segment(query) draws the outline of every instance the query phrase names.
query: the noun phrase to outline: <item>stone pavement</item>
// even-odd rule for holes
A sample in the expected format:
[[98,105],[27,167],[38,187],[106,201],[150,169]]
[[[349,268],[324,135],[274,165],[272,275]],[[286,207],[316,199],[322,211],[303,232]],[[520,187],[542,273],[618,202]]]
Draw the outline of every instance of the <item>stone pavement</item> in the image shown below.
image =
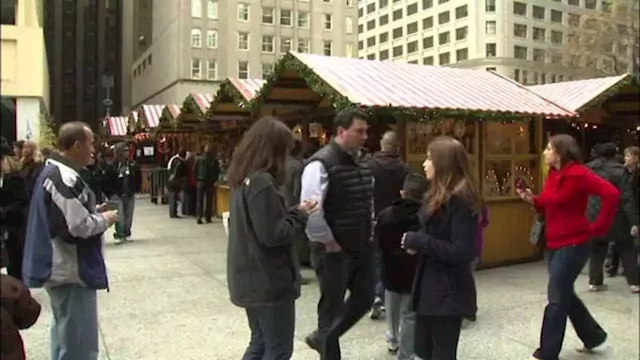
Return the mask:
[[[226,241],[221,223],[197,226],[194,219],[169,219],[166,206],[150,205],[148,199],[139,199],[137,205],[134,229],[135,241],[121,246],[114,245],[110,233],[107,241],[106,254],[110,278],[110,292],[101,292],[99,298],[101,341],[101,359],[122,360],[191,360],[240,359],[248,340],[248,329],[243,311],[230,304],[226,287],[225,262]],[[545,302],[546,276],[542,262],[477,272],[480,310],[477,323],[464,331],[461,339],[459,360],[512,360],[527,359],[537,344],[542,313]],[[600,353],[593,355],[579,354],[573,350],[581,345],[569,325],[562,357],[566,360],[591,359],[634,360],[639,359],[639,299],[628,292],[622,277],[609,280],[611,291],[600,293],[586,293],[587,280],[584,276],[576,283],[582,298],[609,334],[609,340]],[[343,359],[348,360],[375,360],[392,359],[383,340],[385,323],[365,318],[342,339]],[[294,360],[318,360],[317,355],[306,347],[302,338],[314,328],[318,287],[314,282],[303,287],[303,294],[297,303],[297,326]],[[49,360],[49,328],[51,317],[46,293],[35,290],[35,296],[43,305],[43,311],[36,325],[23,333],[29,360]],[[312,273],[307,270],[304,275],[311,277]]]

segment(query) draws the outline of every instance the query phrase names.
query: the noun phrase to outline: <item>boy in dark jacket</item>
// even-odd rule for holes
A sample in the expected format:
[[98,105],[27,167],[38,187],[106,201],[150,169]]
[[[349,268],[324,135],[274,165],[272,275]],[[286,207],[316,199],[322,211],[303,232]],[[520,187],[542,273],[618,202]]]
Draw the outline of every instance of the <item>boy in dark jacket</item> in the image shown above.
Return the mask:
[[114,152],[114,160],[108,167],[105,173],[109,186],[109,198],[117,204],[120,217],[120,221],[116,224],[114,238],[118,244],[130,240],[132,235],[131,230],[135,205],[135,195],[141,190],[141,172],[139,166],[133,161],[129,159],[129,146],[125,143],[120,143],[116,145]]
[[414,359],[414,340],[415,314],[410,307],[412,286],[416,263],[416,257],[408,254],[401,246],[402,237],[405,232],[414,231],[420,227],[417,213],[422,205],[422,199],[428,187],[428,183],[425,177],[415,174],[408,174],[404,181],[403,188],[400,192],[401,200],[394,201],[392,205],[381,211],[377,220],[374,235],[380,250],[382,259],[382,281],[386,290],[385,295],[385,304],[388,327],[387,337],[389,353],[398,353],[398,360]]

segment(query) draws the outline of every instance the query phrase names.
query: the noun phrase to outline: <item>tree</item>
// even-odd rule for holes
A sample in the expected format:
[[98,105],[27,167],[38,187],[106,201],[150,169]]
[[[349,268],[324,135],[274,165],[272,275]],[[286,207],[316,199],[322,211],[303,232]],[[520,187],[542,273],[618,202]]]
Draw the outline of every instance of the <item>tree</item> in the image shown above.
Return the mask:
[[585,67],[604,75],[615,75],[630,72],[638,74],[640,42],[639,43],[640,30],[639,26],[640,20],[640,0],[611,0],[603,2],[602,11],[596,10],[586,12],[578,18],[574,15],[570,15],[569,24],[576,27],[576,30],[568,34],[565,48],[567,52],[569,65],[573,67]]
[[39,144],[40,148],[56,148],[57,137],[54,131],[52,122],[45,117],[46,116],[41,114],[39,121]]

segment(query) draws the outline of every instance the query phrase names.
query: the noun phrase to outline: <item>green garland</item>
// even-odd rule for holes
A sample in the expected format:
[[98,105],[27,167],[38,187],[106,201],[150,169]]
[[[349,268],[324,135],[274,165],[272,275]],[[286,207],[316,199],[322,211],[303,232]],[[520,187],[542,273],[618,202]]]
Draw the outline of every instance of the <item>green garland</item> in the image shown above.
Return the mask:
[[233,84],[229,79],[226,79],[220,86],[205,114],[204,115],[203,120],[207,121],[212,118],[218,105],[223,102],[223,99],[230,97],[233,103],[237,105],[240,108],[244,108],[249,102]]
[[605,101],[618,94],[621,88],[628,85],[633,85],[638,86],[638,82],[636,77],[631,74],[627,74],[622,79],[612,86],[589,101],[584,105],[580,108],[575,111],[579,113],[584,113],[598,106],[602,105]]
[[201,120],[204,114],[200,109],[192,95],[190,94],[185,99],[181,107],[181,112],[177,119],[175,119],[175,126],[178,127],[182,121],[183,115],[196,115],[194,116]]

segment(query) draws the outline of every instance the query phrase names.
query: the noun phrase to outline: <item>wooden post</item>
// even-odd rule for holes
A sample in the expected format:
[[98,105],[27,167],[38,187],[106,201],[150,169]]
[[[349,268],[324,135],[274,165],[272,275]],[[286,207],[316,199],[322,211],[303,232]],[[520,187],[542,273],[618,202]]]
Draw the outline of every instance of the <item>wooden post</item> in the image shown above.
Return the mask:
[[408,146],[406,137],[407,125],[407,119],[403,116],[399,116],[401,117],[396,117],[396,132],[397,140],[400,145],[400,150],[401,148],[400,154],[405,161],[407,160],[407,156]]

